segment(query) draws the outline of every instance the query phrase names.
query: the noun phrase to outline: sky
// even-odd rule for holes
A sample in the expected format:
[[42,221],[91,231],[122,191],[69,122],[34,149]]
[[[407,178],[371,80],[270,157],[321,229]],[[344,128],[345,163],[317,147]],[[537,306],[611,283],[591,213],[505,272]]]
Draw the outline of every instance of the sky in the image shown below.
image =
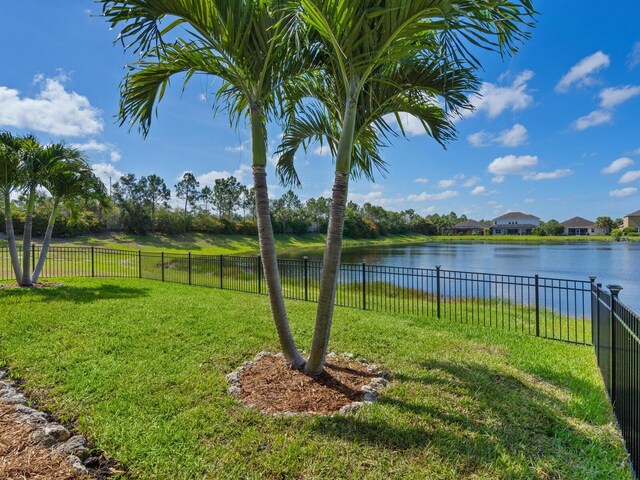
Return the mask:
[[[493,52],[477,52],[484,69],[477,74],[482,81],[481,96],[472,100],[477,109],[456,122],[457,138],[444,149],[409,120],[409,139],[398,138],[383,153],[389,171],[372,182],[363,179],[351,183],[349,198],[359,203],[369,202],[397,211],[411,208],[421,214],[456,212],[475,219],[489,219],[511,210],[562,221],[578,215],[592,220],[601,215],[621,217],[640,208],[640,30],[637,26],[640,4],[637,0],[618,0],[604,3],[594,0],[533,1],[539,13],[532,36],[513,57],[501,58]],[[86,0],[0,2],[0,128],[17,133],[34,132],[43,142],[64,140],[86,151],[98,175],[107,183],[130,171],[138,176],[158,173],[171,188],[185,171],[192,171],[203,185],[213,185],[214,179],[234,175],[245,184],[251,184],[249,132],[245,124],[234,130],[223,111],[214,115],[213,95],[214,80],[204,76],[194,78],[183,92],[181,80],[176,79],[163,100],[146,139],[130,127],[117,124],[119,85],[132,57],[114,42],[117,34],[98,14],[98,4]],[[297,154],[298,167],[303,186],[294,192],[303,199],[330,194],[333,175],[332,157],[317,145]],[[272,161],[268,171],[272,197],[287,190],[278,184]],[[275,151],[281,129],[269,126],[270,149]]]

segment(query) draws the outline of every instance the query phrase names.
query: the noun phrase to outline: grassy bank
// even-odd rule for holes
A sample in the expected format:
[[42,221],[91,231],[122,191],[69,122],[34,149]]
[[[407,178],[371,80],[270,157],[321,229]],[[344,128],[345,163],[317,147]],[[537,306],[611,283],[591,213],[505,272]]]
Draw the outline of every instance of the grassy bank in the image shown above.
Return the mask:
[[[171,236],[158,235],[138,236],[119,233],[113,233],[108,235],[98,236],[86,236],[69,239],[54,240],[54,245],[65,246],[82,246],[92,245],[98,247],[112,248],[141,249],[149,251],[184,252],[190,251],[205,254],[253,254],[259,251],[257,237],[234,235],[213,235],[193,233]],[[394,235],[372,239],[345,239],[344,247],[414,244],[429,242],[511,243],[543,244],[550,243],[583,242],[613,242],[613,238],[608,236],[576,237],[559,236],[555,237],[521,236],[428,236],[416,234]],[[325,235],[307,235],[303,236],[280,235],[276,237],[276,245],[279,252],[290,253],[298,251],[323,249],[325,240]],[[640,242],[640,237],[628,237],[629,241]]]
[[[631,479],[622,445],[612,423],[612,416],[591,349],[434,319],[337,308],[331,349],[366,357],[392,371],[395,377],[379,402],[352,416],[285,418],[267,418],[243,407],[226,394],[224,375],[259,351],[278,349],[266,297],[140,280],[95,280],[65,280],[65,288],[0,292],[0,360],[52,409],[71,419],[106,452],[129,468],[128,478],[291,478],[572,479]],[[293,331],[303,346],[310,343],[315,305],[302,302],[288,302]]]

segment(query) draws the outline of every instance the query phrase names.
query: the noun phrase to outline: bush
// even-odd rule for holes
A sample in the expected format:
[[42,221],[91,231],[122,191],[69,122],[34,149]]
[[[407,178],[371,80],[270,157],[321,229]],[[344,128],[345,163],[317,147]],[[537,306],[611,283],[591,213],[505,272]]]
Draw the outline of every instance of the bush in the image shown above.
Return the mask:
[[610,234],[610,235],[616,239],[619,239],[622,235],[623,234],[621,229],[619,228],[615,228],[617,229],[612,230]]
[[633,235],[631,234],[637,233],[636,229],[632,227],[626,227],[622,230],[622,234],[626,236]]

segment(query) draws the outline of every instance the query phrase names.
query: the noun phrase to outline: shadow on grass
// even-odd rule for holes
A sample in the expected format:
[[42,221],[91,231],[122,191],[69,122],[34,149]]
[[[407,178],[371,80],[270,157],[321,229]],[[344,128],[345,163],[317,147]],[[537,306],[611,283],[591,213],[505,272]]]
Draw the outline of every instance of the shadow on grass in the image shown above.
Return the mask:
[[[568,413],[565,390],[526,374],[522,377],[475,363],[454,363],[446,361],[423,362],[424,374],[414,375],[398,374],[393,378],[406,393],[401,396],[392,394],[395,389],[382,396],[378,403],[384,408],[382,415],[360,416],[339,416],[320,419],[314,428],[322,435],[394,451],[429,449],[461,474],[475,472],[506,460],[531,468],[541,459],[545,465],[566,465],[582,462],[581,453],[600,439],[585,435],[585,429],[579,426],[580,422]],[[612,447],[604,437],[602,448]]]
[[117,299],[121,300],[147,297],[150,293],[150,289],[137,287],[126,287],[115,285],[111,285],[89,286],[85,287],[79,286],[65,286],[64,284],[60,287],[11,289],[4,290],[5,298],[11,298],[12,295],[29,295],[38,300],[44,302],[57,301],[55,302],[64,301],[79,304],[87,304],[105,300]]

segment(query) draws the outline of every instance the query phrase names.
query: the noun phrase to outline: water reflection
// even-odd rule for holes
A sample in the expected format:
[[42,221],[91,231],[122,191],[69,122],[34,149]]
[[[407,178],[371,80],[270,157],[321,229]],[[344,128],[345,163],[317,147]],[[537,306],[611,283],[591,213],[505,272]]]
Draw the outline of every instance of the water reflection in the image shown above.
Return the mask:
[[[443,269],[476,272],[498,273],[516,275],[535,275],[582,280],[588,279],[589,275],[597,275],[597,281],[604,284],[613,283],[621,284],[624,288],[620,300],[640,311],[640,243],[594,243],[545,244],[541,245],[471,243],[426,243],[418,245],[400,246],[376,246],[348,248],[343,251],[342,262],[347,263],[358,263],[365,262],[372,265],[398,266],[420,268],[432,268],[436,265],[441,265]],[[322,251],[311,251],[287,256],[290,258],[300,258],[303,254],[313,260],[322,260]]]

